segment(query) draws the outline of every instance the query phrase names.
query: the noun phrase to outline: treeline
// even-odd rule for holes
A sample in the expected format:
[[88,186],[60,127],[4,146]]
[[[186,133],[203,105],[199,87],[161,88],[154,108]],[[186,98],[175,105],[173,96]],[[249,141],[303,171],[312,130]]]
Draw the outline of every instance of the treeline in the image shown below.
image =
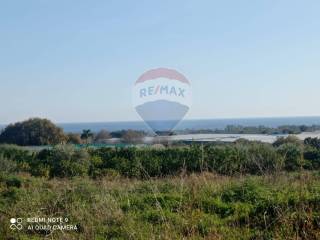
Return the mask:
[[273,173],[279,171],[293,171],[303,169],[311,170],[314,169],[320,169],[320,139],[306,139],[304,143],[293,137],[280,139],[272,145],[263,143],[242,141],[233,144],[215,145],[194,145],[186,147],[173,147],[161,149],[145,148],[102,148],[96,149],[86,148],[78,149],[70,145],[63,145],[57,146],[51,149],[46,149],[39,152],[34,152],[10,145],[0,145],[0,170],[8,173],[23,172],[29,172],[31,175],[52,178],[53,177],[69,177],[90,175],[93,179],[108,175],[122,175],[128,177],[146,178],[151,177],[159,177],[178,174],[182,171],[189,173],[205,171],[216,172],[220,174],[230,175],[245,174],[258,174]]
[[[110,132],[104,129],[98,132],[93,132],[89,129],[85,129],[80,133],[66,133],[48,119],[33,118],[28,120],[11,124],[4,128],[0,133],[0,144],[13,144],[21,146],[38,146],[64,144],[102,144],[119,142],[136,144],[137,143],[144,143],[144,138],[150,134],[143,131],[130,130],[125,130]],[[157,135],[162,136],[168,136],[176,134],[216,133],[243,134],[298,134],[302,132],[311,132],[320,130],[320,126],[318,125],[309,126],[303,125],[298,126],[292,125],[282,126],[275,128],[270,128],[262,126],[256,127],[250,127],[229,125],[225,129],[221,130],[218,129],[214,130],[210,129],[198,130],[187,129],[174,132],[164,131],[157,132]]]
[[228,134],[270,134],[268,135],[277,134],[298,134],[304,132],[310,132],[319,131],[320,129],[320,125],[313,125],[309,126],[305,125],[285,125],[273,128],[272,127],[260,126],[249,126],[233,125],[229,125],[222,129],[207,129],[197,130],[189,129],[177,131],[178,133],[183,134],[195,134],[205,133]]
[[119,141],[127,143],[134,143],[143,142],[143,139],[146,133],[142,131],[126,130],[113,132],[109,132],[106,130],[102,130],[97,133],[92,132],[90,129],[85,129],[80,133],[65,133],[62,129],[58,127],[49,120],[37,118],[33,118],[28,120],[11,124],[1,131],[0,136],[0,143],[7,144],[13,144],[21,146],[42,146],[46,145],[69,144],[80,144],[103,143],[108,143],[113,138],[117,138]]

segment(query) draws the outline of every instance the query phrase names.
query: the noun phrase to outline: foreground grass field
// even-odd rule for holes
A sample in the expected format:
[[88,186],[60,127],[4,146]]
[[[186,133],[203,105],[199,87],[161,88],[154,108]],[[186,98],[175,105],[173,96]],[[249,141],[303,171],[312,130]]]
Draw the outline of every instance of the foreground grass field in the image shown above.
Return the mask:
[[[318,171],[302,171],[287,173],[283,172],[271,175],[261,176],[240,176],[228,177],[206,172],[188,175],[183,173],[175,177],[139,180],[110,175],[98,180],[94,180],[86,177],[67,179],[48,179],[30,176],[26,174],[19,174],[8,176],[2,176],[0,188],[0,239],[149,239],[309,239],[320,239],[320,175]],[[9,229],[10,217],[20,217],[24,219],[31,217],[61,217],[69,219],[69,223],[77,226],[77,231],[52,231],[23,229],[19,231]]]

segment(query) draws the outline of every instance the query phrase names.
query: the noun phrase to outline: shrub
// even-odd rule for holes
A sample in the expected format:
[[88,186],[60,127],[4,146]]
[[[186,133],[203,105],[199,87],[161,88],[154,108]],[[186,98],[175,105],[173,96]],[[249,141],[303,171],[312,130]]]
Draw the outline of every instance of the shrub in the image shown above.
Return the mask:
[[82,140],[80,134],[72,133],[68,133],[67,136],[67,143],[70,144],[82,144]]
[[19,178],[15,176],[9,176],[5,181],[7,187],[13,187],[20,188],[22,185],[22,180]]
[[291,135],[289,136],[285,138],[286,137],[281,137],[276,140],[273,144],[274,147],[278,147],[282,145],[287,144],[301,145],[302,143],[302,141],[297,137],[293,135]]
[[260,201],[265,197],[263,196],[267,196],[267,192],[256,182],[252,180],[246,180],[246,181],[238,183],[236,183],[224,189],[221,195],[221,199],[226,202],[235,202],[239,201],[240,202],[253,203],[253,204]]
[[0,170],[1,172],[12,173],[16,171],[17,169],[17,164],[12,160],[10,160],[6,158],[2,155],[0,155]]
[[284,168],[289,171],[292,171],[297,170],[302,167],[303,163],[302,153],[302,149],[298,146],[296,144],[288,143],[287,143],[280,146],[277,151],[283,156],[284,160]]
[[39,172],[46,171],[47,167],[50,169],[50,177],[66,177],[83,176],[88,174],[90,165],[90,157],[88,153],[85,149],[76,149],[75,147],[68,145],[63,146],[58,146],[50,150],[45,150],[41,151],[38,155],[38,161],[34,163],[34,166],[39,164],[45,168]]
[[30,164],[33,160],[34,159],[34,155],[33,153],[22,148],[14,145],[10,145],[4,144],[5,145],[0,145],[0,171],[9,172],[28,172],[30,169]]
[[106,130],[103,129],[94,136],[94,143],[102,143],[107,142],[105,141],[111,138],[111,137],[110,133]]
[[0,142],[5,143],[14,144],[22,146],[31,146],[52,145],[59,144],[65,142],[66,138],[64,134],[62,129],[56,126],[50,121],[46,119],[34,118],[35,119],[30,119],[26,121],[20,122],[7,126],[4,130],[0,135]]
[[238,173],[245,173],[245,162],[247,161],[248,153],[248,148],[246,147],[237,145],[231,146],[227,146],[212,146],[214,147],[209,146],[206,151],[207,153],[207,161],[209,169],[216,171],[221,174],[232,175]]
[[309,137],[305,139],[304,142],[305,145],[310,146],[317,149],[320,149],[320,139],[318,138],[313,138]]
[[272,146],[268,144],[254,143],[249,146],[247,160],[245,166],[246,172],[252,174],[264,174],[273,172],[279,170],[283,167],[283,163],[281,158],[276,151]]
[[304,154],[304,158],[306,161],[307,165],[304,167],[307,167],[309,169],[320,169],[320,150],[312,148],[309,148],[305,150]]
[[49,165],[38,163],[40,164],[36,164],[31,168],[30,172],[33,176],[42,177],[48,178],[50,175],[50,166],[47,166]]

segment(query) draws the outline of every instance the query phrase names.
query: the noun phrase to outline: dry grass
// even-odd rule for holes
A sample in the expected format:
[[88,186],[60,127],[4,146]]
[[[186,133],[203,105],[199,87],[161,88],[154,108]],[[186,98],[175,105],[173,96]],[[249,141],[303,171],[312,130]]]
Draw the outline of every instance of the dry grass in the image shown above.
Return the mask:
[[[320,176],[318,172],[280,173],[276,175],[227,177],[205,172],[204,173],[187,175],[182,172],[179,176],[153,179],[141,180],[118,177],[108,177],[98,180],[93,180],[88,178],[60,179],[49,180],[22,175],[17,176],[22,185],[18,187],[8,186],[4,180],[1,183],[0,210],[2,214],[0,231],[1,239],[152,239],[312,239],[320,239]],[[65,232],[59,231],[49,232],[29,231],[25,229],[18,233],[9,230],[9,217],[47,217],[69,217],[70,223],[78,225],[78,231]]]

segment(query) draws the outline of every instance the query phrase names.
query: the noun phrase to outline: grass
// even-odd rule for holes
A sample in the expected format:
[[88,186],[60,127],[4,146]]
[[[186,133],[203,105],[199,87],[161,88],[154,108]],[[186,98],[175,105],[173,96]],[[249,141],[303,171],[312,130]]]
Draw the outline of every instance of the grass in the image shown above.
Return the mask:
[[[2,176],[0,188],[0,233],[1,239],[98,239],[242,239],[320,239],[320,172],[278,173],[277,175],[228,177],[205,172],[200,174],[184,175],[156,179],[138,180],[114,176],[96,180],[85,178],[61,179],[47,179],[25,175]],[[9,218],[14,217],[58,217],[69,218],[70,224],[77,225],[78,231],[35,231],[24,229],[20,232],[9,230]]]

